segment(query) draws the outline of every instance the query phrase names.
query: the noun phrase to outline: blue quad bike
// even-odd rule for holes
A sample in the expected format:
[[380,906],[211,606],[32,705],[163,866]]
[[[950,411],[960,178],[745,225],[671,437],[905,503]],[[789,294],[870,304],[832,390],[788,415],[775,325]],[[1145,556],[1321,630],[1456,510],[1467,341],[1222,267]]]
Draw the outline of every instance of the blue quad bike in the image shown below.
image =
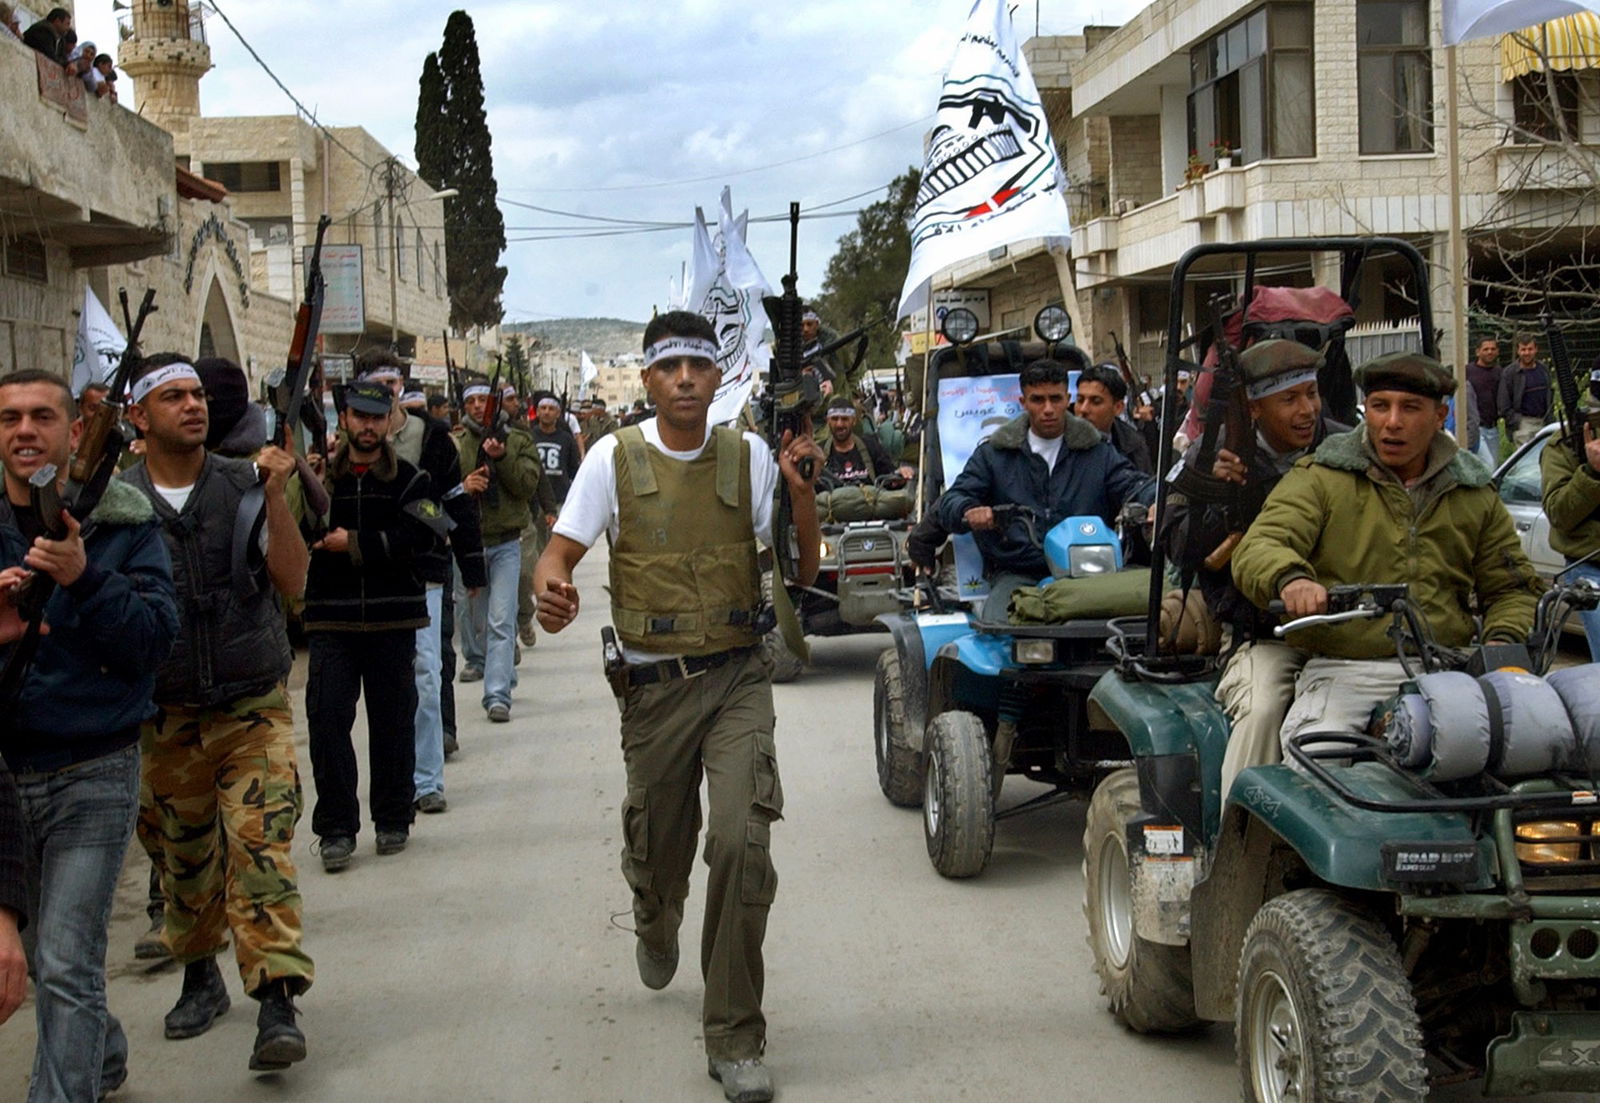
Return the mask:
[[[929,583],[924,607],[882,617],[895,644],[878,658],[874,691],[874,737],[879,785],[892,804],[922,808],[927,852],[936,871],[950,878],[966,878],[982,872],[991,857],[996,822],[1062,799],[1086,799],[1104,777],[1131,762],[1126,742],[1118,733],[1090,724],[1087,694],[1111,668],[1109,612],[1047,624],[985,623],[980,614],[952,604]],[[1098,516],[1074,516],[1060,521],[1041,540],[1054,579],[1073,580],[1065,585],[1080,599],[1093,603],[1111,575],[1123,568],[1121,540]],[[1015,773],[1051,788],[1022,804],[997,811],[996,802],[1006,775]],[[997,506],[997,521],[1018,520],[1038,543],[1031,510],[1020,506]],[[1139,594],[1145,586],[1141,572],[1124,580]]]
[[[1088,692],[1088,738],[1125,743],[1132,764],[1106,774],[1090,799],[1083,841],[1085,909],[1091,953],[1111,1014],[1139,1033],[1182,1032],[1212,1021],[1233,1022],[1242,1097],[1251,1103],[1416,1101],[1440,1085],[1479,1080],[1488,1096],[1600,1091],[1600,665],[1546,672],[1562,624],[1573,609],[1595,608],[1600,592],[1562,579],[1542,597],[1529,644],[1451,652],[1435,646],[1404,585],[1377,583],[1333,588],[1328,613],[1280,626],[1291,644],[1297,628],[1359,617],[1386,618],[1409,679],[1361,735],[1308,732],[1288,741],[1285,762],[1248,766],[1224,792],[1220,780],[1230,724],[1215,701],[1216,657],[1169,653],[1158,628],[1160,548],[1144,623],[1118,622],[1108,643],[1116,662]],[[1381,262],[1384,283],[1407,284],[1421,311],[1417,347],[1434,355],[1425,265],[1409,243],[1381,237],[1206,244],[1188,252],[1173,271],[1172,302],[1181,304],[1190,268],[1243,275],[1247,303],[1257,259],[1321,253],[1341,260],[1346,298],[1361,284],[1360,266]],[[1182,365],[1199,372],[1210,332],[1174,308],[1168,332],[1167,386]]]

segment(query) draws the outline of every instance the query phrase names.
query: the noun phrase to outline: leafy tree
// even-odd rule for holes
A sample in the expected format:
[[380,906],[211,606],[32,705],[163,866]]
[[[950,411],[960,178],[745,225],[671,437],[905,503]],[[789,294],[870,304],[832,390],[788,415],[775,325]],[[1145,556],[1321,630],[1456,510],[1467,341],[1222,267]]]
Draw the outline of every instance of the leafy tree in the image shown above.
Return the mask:
[[479,56],[473,23],[465,11],[457,10],[448,17],[441,52],[426,59],[419,89],[416,157],[421,178],[435,189],[456,188],[460,195],[444,201],[448,290],[451,303],[451,325],[459,329],[497,324],[503,316],[501,293],[508,269],[496,263],[506,246],[504,219],[497,206],[490,133],[487,124]]
[[[842,332],[892,313],[910,261],[909,221],[920,180],[920,170],[913,165],[891,182],[885,198],[867,206],[859,213],[856,228],[840,238],[837,251],[828,263],[817,303],[819,312],[835,330]],[[892,370],[900,336],[897,326],[881,325],[873,327],[863,371]]]

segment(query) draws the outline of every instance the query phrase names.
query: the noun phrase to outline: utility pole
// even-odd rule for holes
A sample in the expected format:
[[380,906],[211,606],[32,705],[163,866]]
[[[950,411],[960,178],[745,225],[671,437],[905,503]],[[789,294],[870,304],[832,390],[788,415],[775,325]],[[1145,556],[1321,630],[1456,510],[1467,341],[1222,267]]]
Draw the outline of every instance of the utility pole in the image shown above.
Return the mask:
[[396,158],[391,157],[383,165],[385,194],[387,199],[389,215],[388,233],[390,249],[389,266],[389,304],[391,319],[391,351],[398,353],[397,280],[397,273],[400,261],[399,249],[397,197],[401,191],[400,166]]

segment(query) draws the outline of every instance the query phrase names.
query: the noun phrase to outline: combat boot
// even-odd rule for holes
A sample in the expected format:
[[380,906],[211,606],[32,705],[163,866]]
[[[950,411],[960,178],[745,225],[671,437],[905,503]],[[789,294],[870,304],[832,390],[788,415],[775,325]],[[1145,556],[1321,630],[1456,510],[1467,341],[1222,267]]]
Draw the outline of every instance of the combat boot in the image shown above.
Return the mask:
[[214,955],[185,965],[183,985],[179,1000],[164,1018],[164,1037],[175,1040],[190,1038],[205,1033],[219,1016],[229,1010],[230,1002],[224,981]]
[[636,939],[636,962],[642,983],[649,989],[658,990],[665,988],[672,980],[679,962],[679,954],[676,935],[668,953],[657,954],[649,949],[642,938]]
[[304,1059],[306,1055],[305,1036],[295,1023],[297,1013],[287,980],[279,979],[270,982],[253,995],[261,1003],[257,1021],[258,1031],[248,1068],[258,1071],[277,1071]]
[[771,1074],[764,1066],[760,1058],[737,1060],[720,1060],[708,1057],[708,1075],[722,1085],[726,1100],[730,1103],[767,1103],[774,1098],[774,1090]]

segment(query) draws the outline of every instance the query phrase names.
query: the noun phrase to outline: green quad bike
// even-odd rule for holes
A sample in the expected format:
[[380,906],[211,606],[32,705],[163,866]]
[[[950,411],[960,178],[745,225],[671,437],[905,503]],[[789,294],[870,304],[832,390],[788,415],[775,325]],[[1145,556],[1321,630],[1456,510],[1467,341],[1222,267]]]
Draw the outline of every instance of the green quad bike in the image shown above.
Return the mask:
[[[1580,583],[1559,584],[1541,600],[1531,648],[1476,649],[1471,673],[1458,669],[1464,656],[1436,652],[1401,586],[1354,586],[1330,595],[1330,614],[1284,625],[1281,631],[1333,620],[1391,616],[1399,655],[1417,675],[1375,720],[1375,735],[1303,734],[1287,747],[1290,763],[1250,767],[1220,791],[1229,721],[1214,700],[1216,659],[1161,653],[1158,619],[1161,555],[1158,547],[1149,617],[1110,645],[1119,662],[1090,692],[1090,724],[1125,737],[1135,764],[1104,779],[1090,802],[1084,836],[1085,909],[1093,961],[1113,1016],[1139,1033],[1181,1032],[1211,1021],[1233,1021],[1243,1098],[1251,1103],[1419,1101],[1434,1087],[1481,1078],[1486,1095],[1600,1091],[1600,668],[1592,664],[1540,678],[1569,610],[1595,606],[1600,594]],[[1383,255],[1409,262],[1421,307],[1420,348],[1433,351],[1422,258],[1401,240],[1367,238],[1269,241],[1197,247],[1180,260],[1172,281],[1177,304],[1192,265],[1245,258],[1246,302],[1257,256],[1317,250],[1342,256],[1347,299],[1361,261]],[[1180,309],[1169,325],[1168,387],[1188,349],[1205,349],[1207,331],[1185,341]],[[1494,700],[1481,685],[1518,684],[1503,708],[1463,714],[1461,704]],[[1472,676],[1510,664],[1527,672]]]

